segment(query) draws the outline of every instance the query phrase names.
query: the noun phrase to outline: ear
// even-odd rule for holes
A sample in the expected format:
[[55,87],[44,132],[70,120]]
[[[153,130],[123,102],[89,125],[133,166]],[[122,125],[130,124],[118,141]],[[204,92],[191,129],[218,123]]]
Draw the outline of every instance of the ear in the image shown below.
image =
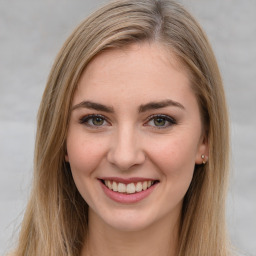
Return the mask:
[[203,162],[207,162],[208,160],[209,153],[208,138],[207,136],[203,136],[200,141],[200,143],[199,143],[197,152],[196,156],[195,163],[201,165],[199,164],[203,164]]

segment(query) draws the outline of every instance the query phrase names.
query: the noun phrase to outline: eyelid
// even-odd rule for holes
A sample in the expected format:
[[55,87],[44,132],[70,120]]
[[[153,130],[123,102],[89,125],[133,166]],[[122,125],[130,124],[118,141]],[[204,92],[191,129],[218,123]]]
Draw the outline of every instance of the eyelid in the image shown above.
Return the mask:
[[108,119],[108,118],[103,115],[99,114],[89,114],[87,115],[86,115],[79,119],[79,123],[82,124],[83,124],[89,127],[94,128],[100,128],[105,126],[107,125],[98,126],[94,125],[96,126],[88,124],[88,121],[93,118],[98,117],[102,118],[104,121],[108,123],[109,126],[110,124],[110,123]]
[[[155,129],[165,129],[177,124],[177,123],[176,119],[168,115],[164,114],[155,114],[148,116],[144,123],[143,126],[149,126]],[[111,123],[107,117],[103,115],[99,114],[89,114],[84,116],[79,119],[79,123],[87,126],[88,127],[95,129],[98,129],[107,126],[111,126]],[[151,124],[147,124],[155,118],[163,118],[166,122],[170,123],[164,126],[150,125]],[[107,124],[99,125],[100,126],[89,124],[88,120],[99,117],[103,119]]]
[[[164,114],[154,114],[150,116],[146,119],[146,121],[144,125],[146,126],[150,126],[155,129],[165,129],[170,127],[176,124],[177,124],[177,123],[176,119],[168,115]],[[166,120],[166,121],[170,123],[166,126],[160,127],[162,126],[154,126],[148,125],[146,124],[155,118],[162,118]]]

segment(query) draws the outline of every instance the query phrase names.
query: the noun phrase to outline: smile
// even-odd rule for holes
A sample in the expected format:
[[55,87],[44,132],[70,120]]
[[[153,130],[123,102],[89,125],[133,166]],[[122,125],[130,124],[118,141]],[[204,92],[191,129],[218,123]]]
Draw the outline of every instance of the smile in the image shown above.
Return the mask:
[[103,180],[104,183],[106,187],[115,192],[130,194],[132,194],[147,190],[149,188],[157,182],[158,181],[145,181],[133,182],[126,184],[121,182],[117,182],[112,180]]
[[135,177],[126,179],[118,177],[104,177],[98,178],[100,184],[106,196],[115,201],[119,203],[126,204],[131,204],[136,203],[150,196],[150,195],[155,189],[160,182],[161,181],[157,180],[146,178]]

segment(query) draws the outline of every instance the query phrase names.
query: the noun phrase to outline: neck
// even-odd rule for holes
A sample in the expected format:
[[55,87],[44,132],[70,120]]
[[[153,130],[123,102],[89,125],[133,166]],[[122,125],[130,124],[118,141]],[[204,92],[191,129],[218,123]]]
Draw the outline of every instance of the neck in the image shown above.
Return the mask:
[[179,220],[177,219],[171,223],[169,219],[163,219],[151,226],[139,231],[123,231],[117,230],[105,224],[94,214],[89,214],[89,223],[88,238],[83,249],[81,256],[120,256],[118,255],[127,256],[133,255],[134,256],[173,256],[177,255],[178,232],[179,226]]

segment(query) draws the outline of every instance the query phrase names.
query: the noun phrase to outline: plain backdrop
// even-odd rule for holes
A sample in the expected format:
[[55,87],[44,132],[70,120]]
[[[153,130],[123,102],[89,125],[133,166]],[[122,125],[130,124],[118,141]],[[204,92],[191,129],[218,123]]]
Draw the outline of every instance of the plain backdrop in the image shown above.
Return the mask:
[[[78,23],[104,1],[78,0],[74,1],[62,0],[46,0],[42,1],[34,0],[0,0],[0,162],[1,166],[0,173],[0,254],[3,254],[13,247],[19,226],[29,194],[33,165],[33,152],[36,127],[36,115],[50,68],[57,53],[64,41]],[[227,215],[230,234],[233,244],[250,255],[256,255],[256,124],[256,0],[183,0],[182,3],[193,13],[207,33],[217,57],[223,77],[230,113],[232,141],[232,172],[228,200],[228,210]]]

